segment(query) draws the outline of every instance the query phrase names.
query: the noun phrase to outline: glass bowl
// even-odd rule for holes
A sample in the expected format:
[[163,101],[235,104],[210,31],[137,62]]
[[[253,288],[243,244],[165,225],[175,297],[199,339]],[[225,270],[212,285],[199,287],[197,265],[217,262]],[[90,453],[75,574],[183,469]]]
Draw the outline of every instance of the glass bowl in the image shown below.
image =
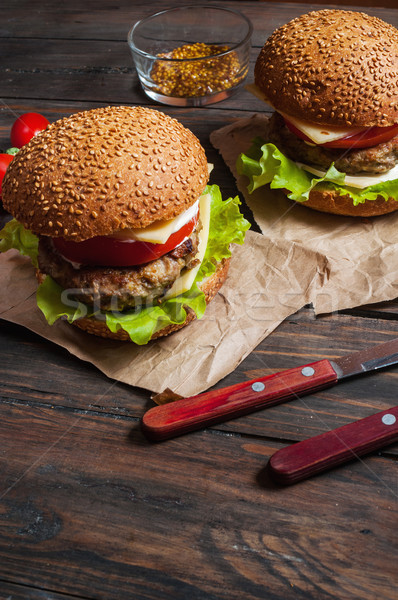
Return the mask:
[[136,23],[128,33],[128,42],[139,78],[145,92],[151,99],[164,104],[179,106],[200,106],[221,101],[229,97],[241,87],[248,73],[249,57],[251,45],[252,23],[239,11],[208,5],[184,6],[162,11],[147,17]]

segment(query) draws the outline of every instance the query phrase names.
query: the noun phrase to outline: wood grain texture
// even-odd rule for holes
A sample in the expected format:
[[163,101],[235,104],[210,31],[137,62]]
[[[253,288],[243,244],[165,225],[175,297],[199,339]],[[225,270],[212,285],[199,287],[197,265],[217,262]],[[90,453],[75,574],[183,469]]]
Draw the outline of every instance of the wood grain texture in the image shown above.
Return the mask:
[[[46,3],[44,12],[42,0],[10,0],[1,6],[0,11],[1,20],[0,37],[10,38],[47,39],[65,39],[115,41],[125,41],[129,30],[134,23],[143,17],[179,4],[176,0],[148,0],[144,4],[128,0],[118,0],[117,5],[112,0],[99,2],[88,0],[83,3],[79,0],[70,0],[66,10],[63,4],[53,1]],[[256,1],[246,0],[210,0],[215,4],[222,5],[242,12],[254,23],[253,46],[262,46],[266,37],[279,26],[293,18],[311,10],[317,10],[343,4],[342,0],[338,0],[332,4],[318,1],[313,3]],[[367,4],[366,13],[384,18],[388,22],[393,22],[396,17],[394,9],[396,5],[387,8],[384,4],[392,0],[383,0],[375,6],[374,0],[369,1],[357,7],[351,2],[347,2],[344,7],[353,10],[359,10]],[[197,5],[196,0],[184,0],[184,5]],[[25,17],[29,13],[29,20]]]
[[11,600],[29,600],[71,600],[75,600],[77,596],[72,596],[68,594],[59,594],[50,590],[36,589],[22,585],[12,583],[3,580],[0,582],[1,592],[4,598]]
[[[140,430],[139,419],[153,404],[148,392],[112,381],[93,367],[22,328],[0,320],[0,600],[226,600],[395,600],[397,585],[396,490],[398,443],[286,489],[272,482],[265,466],[276,451],[396,405],[398,367],[343,382],[338,386],[157,445],[147,441]],[[0,5],[1,98],[0,109],[0,152],[10,147],[9,132],[16,115],[36,110],[52,121],[75,112],[109,104],[151,104],[140,89],[125,38],[130,25],[144,15],[179,3],[175,0],[148,0],[145,4],[128,0],[71,0],[67,4],[52,0],[10,0]],[[398,336],[398,303],[389,302],[316,319],[310,306],[291,316],[214,389],[263,376],[325,358],[332,359]],[[152,106],[178,118],[198,136],[214,166],[210,182],[219,184],[224,197],[237,194],[235,180],[208,139],[211,132],[242,117],[269,109],[244,90],[238,96],[204,109],[181,109],[158,105]],[[243,11],[254,23],[251,70],[260,47],[276,27],[309,10],[331,5],[225,0],[213,2]],[[365,11],[398,26],[398,10],[372,6]],[[0,225],[10,217],[0,209]]]
[[[390,585],[396,573],[395,566],[384,559],[396,549],[394,498],[395,475],[388,460],[371,456],[365,464],[355,463],[285,491],[271,482],[263,469],[269,457],[278,447],[277,443],[220,434],[200,433],[154,446],[145,441],[135,420],[92,415],[82,412],[43,408],[34,409],[3,403],[0,407],[1,463],[0,576],[24,586],[34,579],[36,586],[66,594],[103,599],[181,598],[231,600],[270,598],[287,600],[301,598],[353,598],[394,600]],[[347,510],[356,518],[347,524]],[[350,493],[354,481],[356,494]]]
[[[0,351],[3,357],[0,366],[1,393],[0,398],[26,402],[28,406],[54,406],[139,418],[154,405],[147,392],[112,381],[91,366],[72,357],[65,351],[20,328],[1,322]],[[336,387],[217,425],[222,431],[274,438],[279,440],[296,441],[310,437],[395,405],[398,367],[392,367],[385,370],[342,382]],[[276,372],[283,368],[292,368],[324,357],[332,359],[358,349],[358,337],[362,336],[361,348],[365,348],[394,336],[390,322],[379,322],[344,316],[314,320],[311,310],[304,310],[287,320],[227,377],[218,383],[215,389]],[[298,347],[292,348],[292,338],[300,340]],[[336,340],[336,331],[341,332]],[[29,379],[24,375],[29,371]]]

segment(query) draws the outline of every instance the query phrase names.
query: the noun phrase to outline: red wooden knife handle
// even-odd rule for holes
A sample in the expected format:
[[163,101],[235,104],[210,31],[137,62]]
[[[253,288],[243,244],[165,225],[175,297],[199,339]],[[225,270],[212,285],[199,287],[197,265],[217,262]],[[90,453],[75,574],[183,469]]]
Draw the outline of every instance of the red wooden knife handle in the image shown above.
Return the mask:
[[194,396],[152,408],[146,412],[141,421],[142,430],[149,439],[156,440],[162,440],[236,417],[304,395],[310,392],[330,386],[337,382],[337,374],[328,360],[324,359],[307,365],[287,370],[250,381],[243,382],[224,388],[207,392]]
[[398,440],[398,407],[378,413],[336,429],[286,447],[276,452],[270,459],[268,466],[272,478],[279,483],[288,485],[299,481],[365,454]]

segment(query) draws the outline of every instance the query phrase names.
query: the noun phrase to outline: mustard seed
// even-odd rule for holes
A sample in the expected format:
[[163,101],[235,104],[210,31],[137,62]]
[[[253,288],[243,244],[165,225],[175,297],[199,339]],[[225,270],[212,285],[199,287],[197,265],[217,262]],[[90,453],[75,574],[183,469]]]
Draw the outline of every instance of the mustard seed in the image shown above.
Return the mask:
[[[168,53],[158,54],[159,58],[169,58],[171,61],[156,61],[151,72],[152,79],[158,86],[155,91],[166,96],[179,97],[198,97],[228,89],[234,87],[244,79],[246,72],[242,72],[240,63],[237,54],[233,52],[222,54],[230,50],[229,46],[200,43],[182,45]],[[184,62],[183,59],[201,59],[205,59]],[[182,61],[177,63],[175,58]],[[221,56],[213,56],[221,53]]]

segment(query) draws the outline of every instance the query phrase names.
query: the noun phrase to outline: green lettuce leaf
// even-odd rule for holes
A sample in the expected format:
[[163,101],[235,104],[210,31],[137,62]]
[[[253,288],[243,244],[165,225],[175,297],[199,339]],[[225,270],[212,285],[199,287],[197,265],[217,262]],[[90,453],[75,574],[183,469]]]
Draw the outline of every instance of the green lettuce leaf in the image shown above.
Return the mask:
[[48,323],[52,326],[55,321],[61,317],[66,317],[69,322],[73,322],[75,320],[89,315],[88,306],[69,297],[64,291],[52,278],[47,276],[38,288],[36,296],[37,302],[39,307],[45,316]]
[[[198,286],[202,280],[215,272],[217,263],[224,258],[231,256],[230,243],[243,244],[245,233],[251,225],[239,211],[240,199],[236,197],[223,201],[218,185],[207,186],[204,192],[211,195],[211,210],[209,240],[204,258],[194,283],[190,290],[176,297],[168,299],[154,306],[146,306],[123,312],[95,312],[86,305],[75,300],[53,280],[49,275],[39,287],[37,293],[37,304],[51,326],[58,318],[65,318],[71,323],[77,319],[87,316],[105,320],[110,330],[115,332],[121,328],[127,331],[132,341],[138,344],[146,344],[155,332],[171,324],[181,324],[186,320],[186,308],[191,308],[199,319],[203,316],[206,306],[205,296]],[[12,220],[0,233],[0,251],[16,248],[23,254],[31,257],[33,263],[37,266],[37,254],[38,238],[24,229],[18,221]]]
[[26,230],[17,220],[13,219],[7,223],[0,232],[0,252],[5,252],[10,249],[13,248],[17,249],[22,255],[27,256],[31,259],[33,265],[37,268],[38,246],[38,239],[31,231]]
[[373,185],[363,189],[349,187],[344,184],[345,174],[337,170],[332,164],[323,177],[315,176],[304,170],[293,161],[288,158],[272,143],[266,143],[259,136],[253,140],[252,145],[247,153],[239,156],[237,162],[237,173],[246,175],[249,180],[248,189],[249,193],[262,186],[269,184],[272,189],[283,189],[288,191],[288,198],[300,202],[305,202],[308,198],[311,190],[321,183],[323,188],[334,190],[340,195],[347,195],[351,197],[354,206],[369,201],[375,200],[378,196],[382,196],[386,201],[390,198],[398,198],[398,179]]

